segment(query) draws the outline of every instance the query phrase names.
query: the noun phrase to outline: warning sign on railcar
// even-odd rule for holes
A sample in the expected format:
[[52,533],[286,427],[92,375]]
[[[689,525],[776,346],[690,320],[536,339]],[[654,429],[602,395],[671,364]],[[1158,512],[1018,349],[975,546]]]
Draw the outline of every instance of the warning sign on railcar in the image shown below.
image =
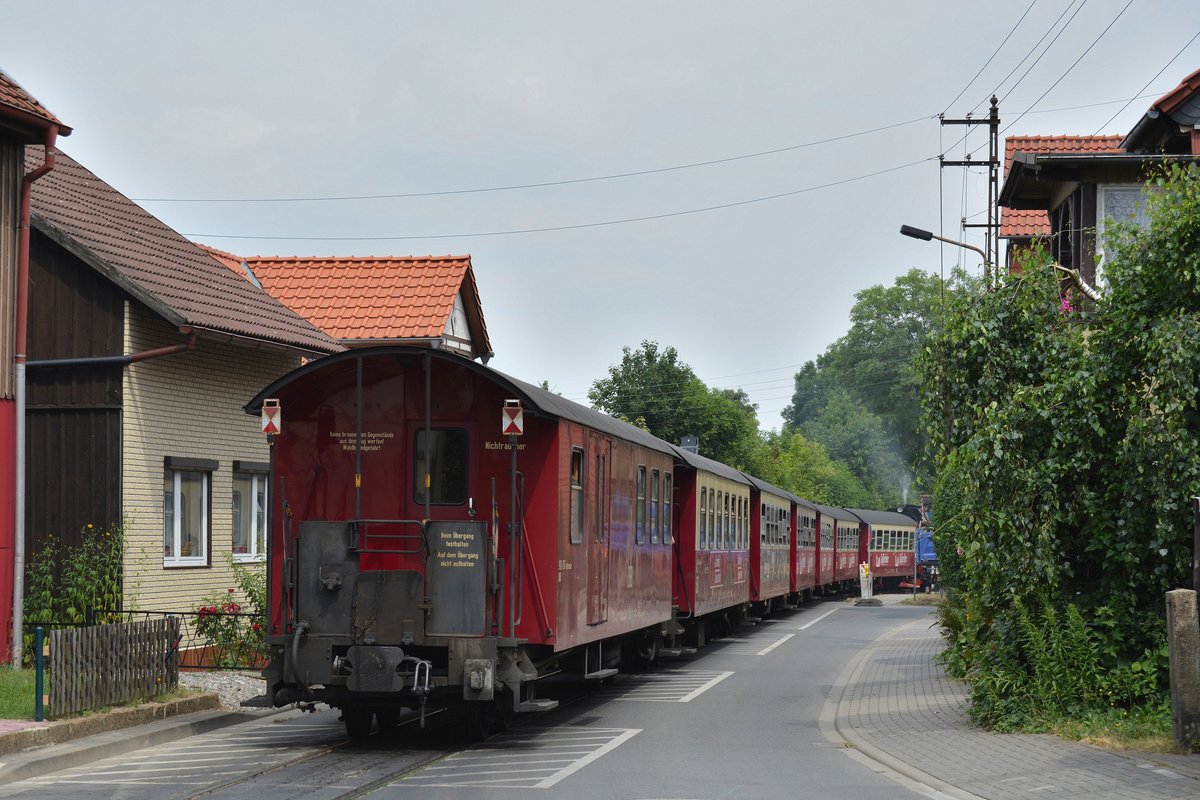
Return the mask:
[[430,522],[428,528],[429,556],[427,574],[429,585],[430,607],[426,631],[429,636],[483,636],[486,632],[486,546],[487,524],[483,522]]
[[261,411],[261,429],[264,434],[273,435],[281,434],[282,418],[278,399],[264,399]]
[[523,435],[523,409],[519,399],[507,399],[502,410],[502,435]]

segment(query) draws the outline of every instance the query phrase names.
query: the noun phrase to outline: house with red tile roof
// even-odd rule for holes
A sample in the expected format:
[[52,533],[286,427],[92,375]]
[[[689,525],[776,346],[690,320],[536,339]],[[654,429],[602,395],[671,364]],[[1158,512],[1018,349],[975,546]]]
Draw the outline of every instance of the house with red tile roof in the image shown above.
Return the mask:
[[29,210],[28,197],[34,182],[54,165],[44,165],[36,172],[25,172],[24,148],[28,144],[39,143],[53,148],[58,137],[70,135],[71,130],[5,72],[0,71],[0,660],[7,661],[11,654],[12,636],[21,634],[12,626],[16,562],[24,560],[24,552],[17,553],[17,544],[25,542],[14,534],[25,512],[16,488],[23,482],[23,462],[16,454],[25,450],[16,444],[23,440],[23,395],[19,390],[18,372],[23,375],[24,336],[18,336],[18,323],[26,318]]
[[486,363],[493,354],[486,327],[470,256],[346,257],[297,257],[263,256],[244,257],[205,247],[234,273],[262,286],[268,293],[348,348],[385,344],[420,344],[441,348]]
[[[1041,136],[1006,136],[1005,145],[1004,175],[1008,175],[1015,154],[1055,154],[1120,153],[1121,135],[1107,135],[1077,136],[1073,135]],[[1021,255],[1031,248],[1035,240],[1040,240],[1048,252],[1052,249],[1050,237],[1052,229],[1049,212],[1043,209],[1001,208],[1000,238],[1006,241],[1007,262],[1011,271],[1019,271]]]
[[1008,239],[1010,269],[1021,246],[1036,238],[1047,237],[1049,254],[1066,269],[1078,269],[1086,283],[1096,284],[1098,262],[1102,262],[1105,228],[1113,220],[1145,221],[1143,202],[1146,183],[1155,170],[1173,161],[1192,162],[1200,158],[1200,69],[1184,79],[1180,85],[1153,103],[1129,134],[1104,136],[1029,136],[1007,138],[1005,178],[999,197],[1002,214],[1001,237]]
[[[77,545],[84,529],[124,528],[124,607],[189,615],[204,601],[234,585],[230,562],[259,563],[264,556],[269,446],[258,425],[241,407],[263,387],[308,359],[344,350],[341,344],[257,286],[239,276],[71,158],[59,152],[55,169],[34,185],[32,200],[27,431],[29,468],[26,533],[31,553],[49,536]],[[36,168],[46,156],[43,147],[27,146],[26,169]]]

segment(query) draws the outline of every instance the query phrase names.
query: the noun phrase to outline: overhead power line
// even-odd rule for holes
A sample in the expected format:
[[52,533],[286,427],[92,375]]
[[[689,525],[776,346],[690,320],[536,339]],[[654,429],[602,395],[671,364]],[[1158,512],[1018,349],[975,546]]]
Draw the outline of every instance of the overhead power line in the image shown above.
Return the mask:
[[403,193],[366,194],[327,196],[240,198],[133,198],[135,202],[190,203],[284,203],[414,198],[508,191],[605,181],[684,170],[762,157],[841,141],[934,119],[937,115],[927,115],[901,122],[884,125],[870,129],[809,142],[746,154],[678,165],[603,175],[561,180],[499,186]]
[[993,53],[983,65],[952,101],[948,104],[946,108],[942,113],[946,114],[949,110],[968,90],[1003,49],[1013,34],[1035,5],[1038,0],[1031,0],[1031,2],[1024,12],[997,47]]
[[595,222],[535,228],[444,234],[372,236],[291,236],[202,233],[184,233],[188,238],[275,241],[395,241],[433,239],[456,239],[528,234],[603,227],[670,218],[702,213],[771,201],[854,182],[905,169],[938,159],[934,156],[865,174],[777,194],[699,208],[642,216]]
[[1123,15],[1132,4],[1134,0],[1129,0],[1126,4],[1076,60],[1032,103],[1026,111],[1020,114],[1000,132],[1002,133],[1008,130],[1020,120],[1028,111],[1034,107],[1068,75],[1109,31]]
[[[1188,40],[1188,41],[1139,91],[1139,93],[1144,92],[1153,81],[1158,79],[1180,56],[1200,36],[1200,30]],[[1097,135],[1122,113],[1126,110],[1136,97],[1127,102],[1105,122],[1099,126],[1093,135]]]

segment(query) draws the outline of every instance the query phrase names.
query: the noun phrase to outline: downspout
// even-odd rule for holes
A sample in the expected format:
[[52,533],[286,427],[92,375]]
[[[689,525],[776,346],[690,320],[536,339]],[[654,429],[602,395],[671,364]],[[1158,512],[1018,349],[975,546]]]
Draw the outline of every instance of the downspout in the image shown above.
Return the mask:
[[45,132],[45,158],[43,164],[25,175],[22,181],[18,227],[18,253],[17,268],[14,363],[15,423],[14,447],[15,475],[13,565],[14,573],[12,619],[12,665],[15,670],[20,668],[23,649],[23,622],[25,554],[25,373],[26,363],[31,204],[32,184],[54,168],[55,146],[59,130],[58,126],[52,124]]
[[195,333],[188,333],[185,342],[181,344],[121,355],[42,360],[25,362],[28,368],[48,367],[54,368],[61,367],[94,366],[120,365],[125,366],[151,359],[194,351],[195,347]]

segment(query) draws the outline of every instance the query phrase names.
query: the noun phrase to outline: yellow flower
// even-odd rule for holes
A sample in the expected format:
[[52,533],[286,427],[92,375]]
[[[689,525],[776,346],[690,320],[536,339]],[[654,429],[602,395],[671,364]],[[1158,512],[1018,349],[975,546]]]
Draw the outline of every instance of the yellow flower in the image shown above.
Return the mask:
[[88,523],[86,527],[89,529],[93,529],[93,527],[94,527],[92,523]]

